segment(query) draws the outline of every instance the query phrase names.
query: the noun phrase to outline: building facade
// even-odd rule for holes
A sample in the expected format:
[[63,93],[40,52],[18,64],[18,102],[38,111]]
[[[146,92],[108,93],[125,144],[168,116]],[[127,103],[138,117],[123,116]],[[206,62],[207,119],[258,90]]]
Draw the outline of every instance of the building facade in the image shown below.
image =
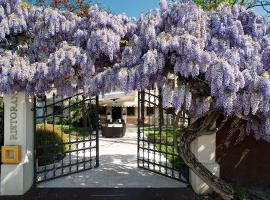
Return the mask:
[[[124,120],[126,124],[131,124],[136,125],[138,120],[138,116],[139,112],[138,107],[138,92],[132,92],[128,94],[123,93],[125,92],[115,91],[117,92],[113,92],[106,94],[102,97],[100,97],[100,101],[99,102],[100,106],[100,110],[99,115],[100,115],[101,123],[105,123],[107,121],[113,122],[118,120],[120,119]],[[150,99],[150,102],[145,104],[144,107],[145,118],[144,122],[147,124],[151,124],[155,123],[158,124],[158,113],[159,111],[157,106],[154,106],[154,103],[158,105],[157,99]]]

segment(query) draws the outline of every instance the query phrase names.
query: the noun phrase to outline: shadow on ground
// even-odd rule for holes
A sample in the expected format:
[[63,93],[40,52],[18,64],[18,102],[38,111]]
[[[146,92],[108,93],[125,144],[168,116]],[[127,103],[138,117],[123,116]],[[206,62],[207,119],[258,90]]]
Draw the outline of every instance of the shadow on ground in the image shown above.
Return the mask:
[[69,187],[86,187],[91,188],[96,187],[105,188],[103,187],[114,188],[162,188],[160,187],[169,188],[182,188],[187,186],[187,185],[179,181],[171,179],[143,169],[137,167],[136,155],[121,155],[117,154],[115,155],[100,155],[100,166],[97,168],[74,174],[59,178],[39,184],[38,187],[48,187],[52,188]]

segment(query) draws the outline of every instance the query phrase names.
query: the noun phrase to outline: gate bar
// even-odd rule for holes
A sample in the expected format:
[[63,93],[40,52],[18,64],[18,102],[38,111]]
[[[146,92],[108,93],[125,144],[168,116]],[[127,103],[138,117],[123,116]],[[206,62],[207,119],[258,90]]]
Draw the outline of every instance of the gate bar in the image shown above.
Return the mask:
[[99,96],[96,96],[96,167],[100,166],[99,165]]

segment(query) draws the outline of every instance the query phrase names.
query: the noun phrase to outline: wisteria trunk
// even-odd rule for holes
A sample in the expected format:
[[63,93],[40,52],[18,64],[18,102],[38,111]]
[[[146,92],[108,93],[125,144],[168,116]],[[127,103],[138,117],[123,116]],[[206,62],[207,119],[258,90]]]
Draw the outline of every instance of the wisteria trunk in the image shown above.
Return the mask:
[[179,146],[179,152],[182,158],[188,167],[218,194],[225,200],[230,200],[234,198],[234,189],[230,184],[225,182],[211,173],[202,163],[201,164],[192,152],[191,152],[190,148],[191,142],[200,136],[205,135],[213,134],[218,130],[222,128],[226,121],[226,120],[222,119],[223,117],[222,113],[218,111],[210,111],[203,117],[198,119],[185,129],[184,130],[181,136]]

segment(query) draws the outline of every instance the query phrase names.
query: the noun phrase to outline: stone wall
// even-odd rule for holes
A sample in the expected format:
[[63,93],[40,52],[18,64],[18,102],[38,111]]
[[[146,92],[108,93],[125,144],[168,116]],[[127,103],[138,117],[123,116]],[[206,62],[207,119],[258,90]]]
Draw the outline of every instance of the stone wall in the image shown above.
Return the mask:
[[228,129],[231,122],[229,122],[222,130],[217,133],[216,140],[217,147],[216,151],[217,161],[220,165],[220,172],[221,178],[237,184],[243,186],[261,186],[270,187],[270,144],[263,141],[256,141],[252,136],[247,136],[239,131],[237,131],[234,133],[228,133]]

